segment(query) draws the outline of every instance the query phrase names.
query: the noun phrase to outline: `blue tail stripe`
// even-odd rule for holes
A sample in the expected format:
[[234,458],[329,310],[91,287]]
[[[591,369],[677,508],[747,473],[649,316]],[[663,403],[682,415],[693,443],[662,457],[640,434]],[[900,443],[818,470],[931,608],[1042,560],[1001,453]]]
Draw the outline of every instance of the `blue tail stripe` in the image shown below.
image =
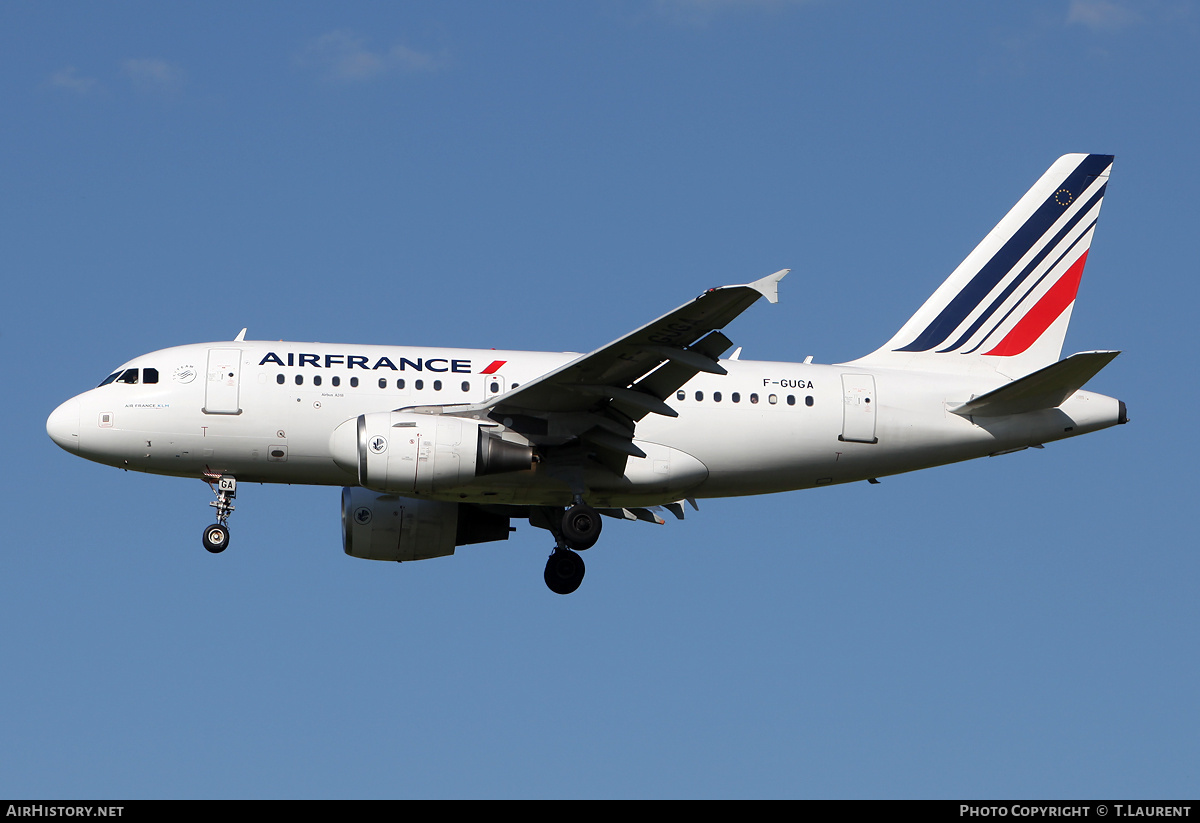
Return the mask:
[[979,349],[990,337],[1023,303],[1024,299],[1038,287],[1062,262],[1094,227],[1098,221],[1094,220],[1089,225],[1046,270],[1029,288],[1024,296],[1000,318],[993,327],[974,347],[963,353],[968,354],[972,353]]
[[1065,189],[1075,196],[1085,190],[1090,178],[1098,177],[1112,162],[1113,155],[1088,155],[1013,235],[950,302],[913,342],[896,350],[907,352],[927,351],[940,345],[986,297],[1016,264],[1051,227],[1062,214],[1065,206],[1055,198],[1058,190]]
[[1002,292],[993,302],[972,324],[968,330],[949,346],[939,350],[940,353],[955,351],[974,335],[977,330],[991,317],[1008,298],[1031,274],[1050,252],[1054,250],[1068,233],[1086,216],[1090,214],[1095,205],[1103,197],[1106,186],[1104,183],[1087,203],[1030,262],[1025,268]]

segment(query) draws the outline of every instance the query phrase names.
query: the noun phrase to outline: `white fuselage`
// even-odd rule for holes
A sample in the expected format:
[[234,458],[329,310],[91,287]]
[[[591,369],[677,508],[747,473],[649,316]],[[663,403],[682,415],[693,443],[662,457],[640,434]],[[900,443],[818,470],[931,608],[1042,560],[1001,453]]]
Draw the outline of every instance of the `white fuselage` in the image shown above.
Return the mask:
[[[156,474],[195,477],[229,475],[251,482],[355,486],[357,477],[332,459],[330,441],[335,428],[358,415],[409,407],[484,403],[576,358],[574,353],[555,353],[238,341],[174,347],[138,357],[118,370],[138,369],[138,383],[114,381],[66,401],[51,417],[47,427],[57,444],[95,462]],[[699,374],[666,401],[679,417],[650,414],[637,423],[634,443],[646,456],[628,458],[623,477],[592,467],[585,475],[587,501],[595,506],[640,506],[691,498],[759,494],[856,481],[1008,451],[1097,430],[1121,422],[1118,400],[1079,390],[1058,408],[976,421],[947,411],[1003,383],[998,375],[943,374],[842,365],[724,360],[725,375]],[[445,500],[516,505],[570,505],[573,490],[562,477],[538,464],[530,470],[478,477],[463,486],[427,495]],[[157,382],[146,383],[147,369],[157,372]]]

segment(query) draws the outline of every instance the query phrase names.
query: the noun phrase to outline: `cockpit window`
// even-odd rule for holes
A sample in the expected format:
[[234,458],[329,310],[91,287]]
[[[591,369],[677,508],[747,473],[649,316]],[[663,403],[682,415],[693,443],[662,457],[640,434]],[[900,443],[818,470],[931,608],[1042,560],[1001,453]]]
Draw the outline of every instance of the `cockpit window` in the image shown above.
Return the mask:
[[[133,368],[116,371],[111,374],[99,385],[103,386],[111,383],[118,382],[126,384],[138,384],[139,380],[139,369]],[[155,368],[146,368],[141,370],[142,382],[146,384],[157,384],[159,381],[159,371]]]

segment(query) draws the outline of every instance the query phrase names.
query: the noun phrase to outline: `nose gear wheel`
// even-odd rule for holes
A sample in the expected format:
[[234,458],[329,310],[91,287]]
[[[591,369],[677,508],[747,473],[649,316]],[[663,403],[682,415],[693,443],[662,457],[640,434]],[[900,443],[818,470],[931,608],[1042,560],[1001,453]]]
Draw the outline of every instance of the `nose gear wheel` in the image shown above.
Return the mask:
[[227,521],[235,508],[231,502],[236,496],[236,479],[231,475],[218,475],[206,472],[204,478],[217,496],[217,500],[208,504],[216,509],[216,523],[205,528],[202,538],[203,547],[212,554],[220,553],[228,547],[230,536]]
[[203,534],[203,545],[206,550],[214,554],[222,552],[227,548],[229,541],[229,531],[227,527],[221,524],[213,524],[206,528]]

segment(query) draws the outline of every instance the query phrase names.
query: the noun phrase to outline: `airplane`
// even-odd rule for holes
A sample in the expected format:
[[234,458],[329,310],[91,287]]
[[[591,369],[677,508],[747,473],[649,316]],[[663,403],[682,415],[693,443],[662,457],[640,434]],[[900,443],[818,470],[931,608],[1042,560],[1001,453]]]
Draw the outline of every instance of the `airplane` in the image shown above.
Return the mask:
[[225,550],[239,482],[341,485],[343,548],[347,555],[374,560],[409,561],[453,555],[457,546],[508,539],[515,518],[550,532],[555,542],[543,574],[550,591],[566,595],[578,589],[586,569],[579,553],[598,542],[604,517],[662,523],[665,511],[680,519],[698,499],[773,493],[861,481],[991,455],[1006,454],[1128,422],[1125,403],[1081,388],[1120,352],[1092,350],[1059,358],[1114,158],[1110,155],[1070,154],[1059,158],[888,342],[863,358],[833,365],[742,360],[722,330],[762,297],[775,304],[786,269],[747,284],[710,289],[671,312],[587,354],[250,341],[243,330],[233,341],[178,346],[138,356],[53,411],[46,423],[51,440],[71,454],[122,469],[205,480],[215,493],[216,522],[203,531],[202,544],[212,554]]

